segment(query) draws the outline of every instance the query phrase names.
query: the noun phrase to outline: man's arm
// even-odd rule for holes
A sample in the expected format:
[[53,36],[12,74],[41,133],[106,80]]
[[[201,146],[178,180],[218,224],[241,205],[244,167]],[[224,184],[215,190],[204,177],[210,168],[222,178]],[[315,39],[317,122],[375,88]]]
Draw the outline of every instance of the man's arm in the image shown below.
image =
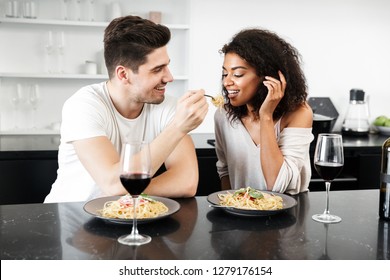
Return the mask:
[[[152,142],[150,146],[153,166],[152,169],[154,174],[164,162],[168,171],[153,180],[145,192],[154,195],[176,197],[188,197],[193,196],[196,192],[198,180],[198,168],[194,145],[191,138],[187,133],[198,126],[203,120],[207,112],[208,107],[204,95],[204,91],[202,90],[195,93],[190,92],[186,94],[179,100],[173,121]],[[103,136],[74,141],[73,144],[80,161],[87,170],[93,179],[106,195],[120,195],[126,193],[119,180],[119,155],[108,138]]]
[[[167,152],[169,155],[165,161],[165,166],[167,171],[153,179],[151,183],[145,191],[147,193],[151,195],[174,197],[190,197],[196,194],[198,179],[198,168],[196,155],[194,145],[190,136],[186,134],[176,146],[174,141],[168,141],[166,137],[155,138],[156,143],[151,142],[152,158],[153,163],[153,149],[155,158],[159,158]],[[81,162],[95,181],[107,196],[116,195],[122,195],[127,193],[120,182],[119,177],[119,155],[110,141],[105,137],[95,137],[87,139],[75,141],[73,143],[77,154]],[[172,152],[169,148],[171,145],[176,147]],[[165,146],[161,147],[159,142],[165,142]]]
[[119,163],[120,159],[117,151],[108,138],[104,136],[100,136],[81,140],[73,141],[73,145],[78,156],[82,164],[86,169],[96,183],[102,190],[105,194],[109,196],[126,194],[127,192],[123,187],[119,179]]
[[151,195],[173,197],[191,197],[195,195],[197,188],[199,175],[198,174],[198,166],[197,159],[193,142],[190,136],[186,135],[169,155],[165,162],[165,166],[167,171],[156,177],[152,181],[145,191],[147,193]]

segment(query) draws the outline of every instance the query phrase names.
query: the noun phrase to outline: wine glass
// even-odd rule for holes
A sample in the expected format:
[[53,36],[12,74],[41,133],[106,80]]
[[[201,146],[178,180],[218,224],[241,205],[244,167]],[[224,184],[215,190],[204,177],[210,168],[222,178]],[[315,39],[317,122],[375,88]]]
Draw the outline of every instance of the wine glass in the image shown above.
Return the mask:
[[68,20],[69,18],[69,13],[68,8],[69,4],[68,0],[62,0],[61,5],[61,18],[64,20]]
[[316,145],[314,157],[314,165],[316,170],[325,182],[326,190],[326,207],[324,213],[320,214],[316,214],[312,216],[313,220],[324,223],[336,223],[341,222],[341,218],[335,215],[331,215],[329,211],[329,192],[331,183],[340,173],[343,167],[344,163],[342,136],[338,134],[325,134],[319,134]]
[[36,114],[38,106],[39,103],[41,98],[40,95],[38,83],[30,86],[29,98],[28,101],[30,104],[32,108],[32,127],[35,128],[36,128]]
[[322,255],[317,259],[319,260],[330,260],[330,258],[328,254],[328,231],[329,223],[324,223],[325,233],[325,242],[323,251]]
[[10,100],[10,101],[13,106],[13,113],[14,129],[18,129],[19,127],[19,123],[18,119],[19,115],[19,108],[21,104],[24,100],[22,88],[22,86],[21,84],[17,84],[16,89],[16,91],[12,93]]
[[151,160],[149,144],[145,142],[136,142],[123,144],[121,153],[120,172],[120,180],[124,188],[132,195],[133,201],[133,224],[132,231],[129,235],[125,235],[118,238],[118,240],[121,244],[130,245],[140,245],[148,243],[151,241],[151,237],[146,235],[139,234],[137,227],[137,219],[136,215],[137,211],[138,197],[145,189],[149,184],[151,180]]
[[53,33],[52,31],[48,31],[45,36],[46,36],[44,46],[46,56],[45,57],[45,66],[46,70],[48,73],[52,73],[53,72],[51,62],[52,64],[51,57],[54,51],[53,38]]
[[57,39],[58,43],[57,48],[58,46],[58,72],[60,73],[64,73],[64,66],[63,64],[64,60],[65,42],[65,35],[63,31],[62,31],[58,33],[57,34]]
[[90,21],[95,21],[95,0],[91,0],[87,1],[87,20]]

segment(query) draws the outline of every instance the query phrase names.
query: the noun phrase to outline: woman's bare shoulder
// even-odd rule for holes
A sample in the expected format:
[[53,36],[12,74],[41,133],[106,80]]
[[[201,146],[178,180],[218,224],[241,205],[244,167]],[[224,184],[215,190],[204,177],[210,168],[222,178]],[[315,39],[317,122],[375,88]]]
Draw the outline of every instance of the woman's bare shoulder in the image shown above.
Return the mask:
[[288,113],[283,117],[282,122],[284,124],[283,127],[297,127],[308,128],[312,127],[313,119],[313,112],[311,108],[308,104],[309,103],[305,103],[300,106],[294,111]]

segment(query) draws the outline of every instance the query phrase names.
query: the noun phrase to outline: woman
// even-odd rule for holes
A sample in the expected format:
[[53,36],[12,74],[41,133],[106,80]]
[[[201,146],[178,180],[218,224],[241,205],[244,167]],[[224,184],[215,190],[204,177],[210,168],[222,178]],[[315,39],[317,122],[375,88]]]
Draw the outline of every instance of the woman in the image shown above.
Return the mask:
[[300,67],[298,51],[288,43],[270,31],[258,29],[248,29],[240,32],[234,36],[231,42],[223,46],[221,51],[224,55],[222,86],[226,102],[223,109],[216,111],[215,116],[216,152],[218,157],[217,168],[221,181],[222,189],[236,189],[249,186],[259,189],[292,194],[307,191],[311,175],[309,152],[310,143],[314,138],[311,132],[313,117],[312,111],[306,101],[307,97],[307,88],[305,78]]

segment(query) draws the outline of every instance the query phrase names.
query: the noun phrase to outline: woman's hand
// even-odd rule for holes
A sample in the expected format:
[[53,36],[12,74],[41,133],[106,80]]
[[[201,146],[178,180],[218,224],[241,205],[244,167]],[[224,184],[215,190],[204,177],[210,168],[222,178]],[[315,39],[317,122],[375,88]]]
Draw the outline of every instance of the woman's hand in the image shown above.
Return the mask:
[[[273,114],[277,106],[283,97],[286,87],[286,80],[283,74],[279,70],[278,72],[280,80],[276,79],[272,77],[266,76],[263,84],[268,88],[268,93],[259,111],[260,119],[260,144],[261,150],[260,159],[264,177],[268,190],[272,190],[284,161],[284,157],[278,145],[275,135]],[[274,160],[269,161],[269,157]]]
[[284,76],[281,71],[278,71],[279,76],[280,80],[278,80],[272,77],[268,76],[266,76],[264,82],[263,80],[263,84],[267,87],[268,91],[268,92],[267,96],[262,105],[259,111],[260,118],[266,116],[270,117],[272,120],[272,116],[274,111],[282,98],[283,98],[286,87],[286,80]]

